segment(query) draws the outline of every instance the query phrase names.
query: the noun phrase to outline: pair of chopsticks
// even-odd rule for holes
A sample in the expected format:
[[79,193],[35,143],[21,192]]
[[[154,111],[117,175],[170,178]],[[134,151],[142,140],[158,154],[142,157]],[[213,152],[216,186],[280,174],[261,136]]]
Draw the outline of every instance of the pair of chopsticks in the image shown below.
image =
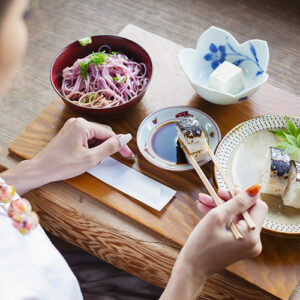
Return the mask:
[[[234,196],[234,187],[230,180],[228,178],[224,171],[213,152],[209,145],[208,146],[208,152],[212,160],[221,176],[226,186],[227,186],[232,197]],[[254,230],[256,227],[256,225],[249,214],[248,211],[246,211],[241,214],[251,230]]]
[[[181,141],[179,140],[181,146],[203,183],[206,188],[217,206],[221,205],[223,202],[218,195],[207,178],[194,157],[187,149]],[[227,177],[225,173],[214,154],[209,145],[208,146],[208,152],[212,160],[220,174],[229,190],[232,197],[234,196],[234,188],[230,181]],[[238,229],[235,223],[231,221],[230,228],[233,234],[236,239],[243,239],[243,236]],[[254,222],[247,211],[242,214],[250,229],[254,230],[256,226]]]

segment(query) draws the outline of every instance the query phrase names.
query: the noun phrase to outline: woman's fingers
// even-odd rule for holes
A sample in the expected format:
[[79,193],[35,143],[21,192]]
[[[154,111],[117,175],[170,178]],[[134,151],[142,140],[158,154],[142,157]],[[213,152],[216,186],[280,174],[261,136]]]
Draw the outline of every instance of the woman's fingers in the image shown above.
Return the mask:
[[218,194],[220,198],[226,201],[227,201],[232,198],[232,197],[229,191],[223,188],[219,188],[221,189],[218,189]]
[[[95,138],[102,141],[105,141],[112,137],[116,135],[112,129],[112,128],[106,125],[97,124],[97,123],[90,122],[90,125],[92,129],[93,134],[92,138],[95,139]],[[108,155],[114,154],[114,153],[119,151],[121,155],[125,157],[129,157],[133,156],[133,152],[131,150],[127,145],[127,144],[132,138],[131,134],[122,135],[120,134],[116,136],[119,140],[120,148],[116,151],[112,153],[111,152],[115,150],[118,147],[113,147],[112,151],[108,151],[105,153],[111,153]]]
[[199,195],[198,200],[203,204],[210,207],[215,207],[216,205],[214,201],[211,196],[208,195],[203,193],[199,193]]
[[251,216],[256,225],[256,229],[251,231],[248,226],[245,220],[243,219],[242,219],[236,223],[239,230],[245,238],[247,240],[245,240],[247,248],[244,250],[247,252],[247,256],[252,257],[258,256],[261,253],[262,249],[262,245],[260,237],[261,229],[267,213],[268,208],[265,202],[259,199],[258,199],[255,205],[249,209],[249,213]]
[[245,237],[247,234],[248,232],[249,234],[249,227],[245,220],[243,219],[242,219],[238,221],[235,221],[235,223],[237,227],[241,234]]
[[[232,197],[231,193],[227,190],[223,188],[221,188],[218,190],[218,194],[220,198],[226,201],[230,200]],[[232,196],[236,195],[242,191],[242,190],[239,186],[235,186],[234,189],[234,195]]]
[[266,215],[268,211],[268,207],[266,203],[263,201],[259,199],[258,199],[256,204],[248,210],[251,217],[260,230],[264,222]]
[[233,189],[234,195],[234,196],[238,194],[243,191],[242,188],[236,185],[235,185]]
[[258,195],[251,197],[245,192],[241,192],[235,196],[230,200],[226,202],[222,205],[218,207],[223,211],[222,216],[224,220],[231,220],[238,215],[247,210],[255,204],[257,200]]
[[[112,128],[106,125],[104,125],[92,122],[88,122],[89,130],[90,128],[89,144],[93,147],[98,146],[116,135]],[[120,134],[116,136],[119,141],[120,146],[118,150],[116,150],[118,147],[117,143],[115,142],[110,141],[106,146],[100,147],[100,152],[102,148],[105,148],[105,154],[109,153],[111,153],[106,156],[111,155],[118,151],[119,151],[121,155],[125,157],[129,157],[133,156],[133,153],[127,145],[127,144],[132,138],[131,134],[128,134],[124,135]]]
[[[133,157],[134,155],[130,148],[126,145],[119,150],[120,154],[124,157]],[[93,148],[97,146],[98,146],[104,142],[94,138],[90,140],[89,139],[88,144],[89,148]],[[116,137],[118,138],[122,136],[121,134]]]
[[89,126],[91,133],[91,137],[90,135],[89,139],[95,138],[101,141],[106,140],[111,137],[115,135],[116,135],[112,129],[112,128],[106,125],[99,124],[94,122],[88,122],[88,126]]
[[[241,213],[247,210],[256,203],[257,195],[254,197],[250,197],[248,193],[253,194],[257,190],[257,186],[249,187],[248,192],[242,192],[241,188],[235,185],[234,190],[235,198],[232,202],[232,197],[229,191],[222,188],[218,190],[218,194],[220,198],[226,201],[230,200],[230,204],[226,206],[223,211],[223,205],[220,211],[223,221],[229,221],[228,220],[238,223],[241,218]],[[203,193],[199,193],[199,197],[197,203],[197,207],[201,212],[205,214],[213,208],[217,206],[211,196]]]
[[117,152],[121,149],[121,144],[120,146],[119,138],[115,135],[114,135],[103,142],[99,145],[91,149],[89,149],[89,154],[90,154],[93,161],[93,164],[96,164],[103,160],[107,157]]
[[111,128],[109,126],[87,121],[83,118],[79,117],[80,118],[70,118],[65,124],[63,128],[64,130],[72,134],[73,138],[75,136],[85,137],[87,141],[86,142],[95,138],[96,139],[102,141],[107,139],[111,137],[115,134]]
[[[206,213],[211,209],[202,209],[202,206],[208,206],[208,208],[212,208],[217,206],[211,196],[208,195],[203,193],[199,193],[198,200],[202,205],[201,206],[200,205],[201,209],[198,209],[202,212]],[[220,198],[226,201],[227,201],[232,198],[232,197],[229,191],[225,189],[221,188],[218,190],[218,194]],[[240,192],[241,192],[241,188],[235,186],[234,193],[237,194]]]
[[99,145],[91,149],[89,149],[90,153],[96,164],[98,163],[107,157],[119,151],[123,153],[124,156],[130,156],[132,155],[132,151],[128,148],[127,144],[131,139],[132,138],[131,134],[127,134],[129,135],[121,135],[117,136],[115,135],[109,138],[103,142]]
[[[85,147],[94,148],[102,146],[96,150],[91,151],[90,153],[97,153],[101,149],[105,150],[104,154],[110,155],[116,153],[114,152],[120,151],[120,154],[125,157],[129,157],[133,156],[133,153],[127,145],[127,144],[132,138],[131,134],[119,135],[115,138],[110,141],[105,145],[101,146],[103,144],[107,141],[116,136],[115,132],[109,126],[93,122],[89,122],[82,118],[72,118],[67,121],[65,125],[66,129],[71,129],[73,135],[74,132],[80,134],[84,139],[82,142]],[[116,141],[119,140],[119,148]]]
[[199,201],[197,203],[197,207],[200,212],[204,214],[207,214],[212,208],[213,210],[213,207],[205,205]]
[[134,157],[134,154],[130,148],[126,145],[126,146],[120,149],[119,152],[123,157],[128,157],[126,158],[130,157]]
[[123,135],[119,134],[117,137],[119,138],[120,146],[124,145],[126,145],[120,148],[119,152],[123,157],[133,157],[134,155],[130,148],[127,145],[127,144],[132,138],[131,134]]

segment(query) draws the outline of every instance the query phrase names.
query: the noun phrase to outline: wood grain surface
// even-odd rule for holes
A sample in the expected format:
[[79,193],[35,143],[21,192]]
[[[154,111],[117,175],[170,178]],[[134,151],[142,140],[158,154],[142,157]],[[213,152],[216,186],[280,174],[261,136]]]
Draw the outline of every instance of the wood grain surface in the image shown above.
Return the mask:
[[[93,198],[62,182],[49,184],[28,193],[23,196],[30,200],[34,210],[39,213],[40,221],[44,229],[58,237],[52,241],[66,251],[78,251],[78,248],[74,248],[69,243],[62,246],[61,239],[69,242],[113,265],[160,287],[165,287],[171,273],[172,267],[181,248],[156,234],[146,230],[136,223],[128,222],[128,218],[109,209]],[[240,300],[244,299],[255,300],[274,300],[279,299],[225,270],[209,277],[199,298],[203,300],[221,299]],[[0,166],[0,173],[7,168]],[[79,219],[79,223],[73,221]],[[113,229],[111,223],[115,224]]]
[[[72,243],[86,251],[128,272],[156,285],[164,287],[168,280],[173,265],[180,249],[179,247],[163,239],[158,235],[150,232],[146,234],[136,224],[126,221],[125,217],[117,213],[113,213],[97,201],[63,182],[50,184],[25,195],[31,200],[34,208],[38,213],[44,228],[59,237]],[[273,296],[226,271],[223,271],[210,277],[206,283],[199,299],[221,299],[240,300],[244,299],[261,300],[274,300],[279,298]],[[114,222],[114,229],[109,226],[110,222]],[[135,237],[130,236],[130,232],[135,232]]]
[[[115,5],[115,1],[93,0],[31,0],[31,9],[28,21],[29,35],[29,47],[24,63],[20,66],[9,91],[0,104],[0,155],[0,163],[6,167],[13,166],[20,159],[8,153],[8,146],[19,134],[49,103],[56,96],[49,83],[49,71],[52,60],[56,53],[67,44],[82,37],[93,34],[117,34],[127,23],[133,23],[174,41],[186,47],[193,47],[200,33],[211,25],[219,26],[233,33],[240,42],[256,37],[267,40],[270,48],[269,83],[295,94],[300,95],[299,75],[300,65],[300,2],[296,0],[268,0],[264,1],[256,0],[184,0],[124,0]],[[73,192],[71,186],[61,183],[56,183],[35,191],[34,200],[42,209],[49,208],[48,218],[42,219],[42,223],[50,232],[52,227],[57,235],[77,245],[82,245],[76,233],[79,229],[75,224],[70,228],[68,234],[64,231],[63,211],[57,218],[50,212],[56,208],[55,197],[60,199],[59,204],[72,207],[74,199],[84,201],[86,208],[91,205],[101,228],[101,220],[104,220],[106,230],[105,235],[109,241],[110,232],[122,232],[118,237],[121,245],[124,241],[123,235],[139,244],[145,253],[156,251],[156,247],[161,247],[163,254],[174,253],[170,255],[172,263],[178,252],[178,248],[157,236],[126,218],[108,209],[99,203],[93,205],[94,199],[81,193],[74,195],[75,198],[66,196]],[[226,272],[222,272],[209,280],[200,299],[276,299],[272,296],[263,293],[258,289]],[[112,252],[104,259],[111,263],[118,262],[118,253],[123,250],[111,247],[108,241],[101,246]],[[152,274],[139,275],[139,270],[131,271],[132,261],[128,259],[122,262],[122,268],[147,280]],[[132,260],[145,267],[149,266],[141,255],[132,248]],[[85,248],[91,253],[98,255],[97,248],[93,242],[85,239]],[[166,282],[166,278],[153,283],[163,286]],[[94,229],[94,223],[80,215]]]
[[[154,72],[151,84],[142,102],[133,110],[120,118],[113,120],[101,120],[118,132],[126,133],[130,132],[135,137],[139,125],[145,116],[160,108],[173,105],[191,105],[205,112],[214,118],[220,126],[223,135],[239,123],[261,114],[268,113],[293,113],[300,109],[300,99],[294,96],[266,84],[253,96],[251,100],[234,106],[217,106],[206,102],[196,95],[185,77],[178,63],[177,56],[182,47],[168,40],[129,24],[120,34],[139,43],[148,51],[153,60]],[[154,211],[105,184],[88,174],[83,174],[66,182],[93,197],[102,203],[152,230],[178,245],[182,246],[199,219],[194,200],[199,192],[205,190],[194,171],[179,174],[162,170],[148,163],[138,152],[135,139],[129,145],[138,155],[136,161],[132,163],[117,156],[115,157],[135,169],[177,190],[175,197],[167,207],[160,213]],[[300,240],[285,240],[267,237],[263,239],[264,252],[257,258],[245,260],[228,267],[230,271],[274,295],[287,299],[292,293],[300,277]],[[57,132],[64,122],[73,115],[57,97],[22,133],[10,146],[10,151],[26,159],[30,158],[40,151]],[[205,168],[207,176],[211,176],[209,163]],[[167,83],[166,77],[172,84],[165,88]],[[280,107],[281,103],[285,103],[285,107]],[[163,49],[168,49],[167,53]]]

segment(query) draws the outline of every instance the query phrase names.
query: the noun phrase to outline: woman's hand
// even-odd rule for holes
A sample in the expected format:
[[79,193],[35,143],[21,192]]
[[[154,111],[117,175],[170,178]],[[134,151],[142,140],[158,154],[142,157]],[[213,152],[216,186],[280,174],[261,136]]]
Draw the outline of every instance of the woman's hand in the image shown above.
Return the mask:
[[[236,195],[230,201],[231,195],[223,190],[219,190],[219,196],[225,200],[230,200],[220,206],[213,208],[214,204],[210,196],[202,194],[199,195],[198,208],[203,212],[207,212],[206,216],[197,225],[189,237],[175,263],[169,283],[161,299],[194,299],[198,296],[207,277],[212,274],[235,262],[244,258],[256,256],[260,254],[262,247],[260,237],[261,230],[267,211],[267,205],[262,201],[258,199],[258,194],[250,196],[247,192],[238,190]],[[239,217],[241,213],[248,210],[250,215],[256,224],[256,229],[251,231],[245,221]],[[231,220],[235,220],[237,227],[244,237],[242,240],[236,240],[229,228]]]
[[[73,177],[81,174],[97,164],[107,157],[119,151],[122,156],[127,157],[133,156],[132,152],[126,144],[131,140],[131,135],[116,135],[109,126],[103,125],[97,123],[89,122],[82,118],[70,118],[59,132],[40,153],[30,160],[22,162],[15,167],[3,172],[0,176],[8,183],[14,185],[18,193],[22,194],[32,189],[50,182],[56,181]],[[97,146],[90,148],[91,145]]]
[[[45,148],[39,153],[38,153],[34,159],[40,162],[40,163],[49,173],[48,181],[56,181],[73,177],[81,174],[97,164],[107,157],[119,151],[124,157],[129,157],[133,155],[132,151],[126,145],[129,140],[123,141],[124,135],[116,135],[109,126],[103,125],[97,123],[89,122],[82,118],[72,118],[67,121],[64,126]],[[89,148],[89,144],[93,143],[97,144],[98,141],[103,142],[93,148]]]

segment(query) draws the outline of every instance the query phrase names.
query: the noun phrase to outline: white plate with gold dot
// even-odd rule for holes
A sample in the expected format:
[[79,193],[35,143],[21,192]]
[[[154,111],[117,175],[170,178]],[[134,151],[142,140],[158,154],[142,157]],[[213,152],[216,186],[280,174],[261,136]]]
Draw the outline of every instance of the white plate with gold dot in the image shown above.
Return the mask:
[[[233,182],[244,189],[252,185],[260,182],[265,171],[266,161],[266,153],[270,146],[275,146],[278,142],[277,138],[269,130],[284,128],[286,127],[286,122],[285,115],[275,114],[273,115],[265,115],[254,118],[240,124],[231,130],[222,140],[218,146],[215,153],[218,160]],[[265,194],[261,194],[261,199],[265,201],[269,206],[269,210],[265,221],[263,227],[267,233],[280,236],[300,236],[300,209],[298,209],[284,205],[280,197]],[[214,176],[218,187],[226,187],[224,182],[214,166]],[[300,117],[294,116],[289,116],[290,120],[293,121],[296,126],[300,126]]]

